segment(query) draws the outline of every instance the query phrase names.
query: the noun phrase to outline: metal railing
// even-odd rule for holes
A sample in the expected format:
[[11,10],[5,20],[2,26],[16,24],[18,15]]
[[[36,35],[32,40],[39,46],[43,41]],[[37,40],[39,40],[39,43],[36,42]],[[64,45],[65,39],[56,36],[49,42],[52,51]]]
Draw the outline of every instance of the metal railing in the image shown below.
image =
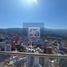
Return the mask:
[[[27,59],[28,57],[39,57],[40,60],[40,63],[42,65],[42,67],[48,66],[47,67],[61,67],[62,65],[59,65],[61,63],[61,64],[65,62],[67,62],[67,55],[65,54],[64,55],[61,55],[61,54],[43,54],[43,53],[39,53],[38,55],[37,53],[15,52],[13,51],[13,52],[12,51],[0,51],[0,56],[1,56],[1,58],[4,58],[2,57],[4,55],[4,56],[9,56],[10,57],[2,61],[3,65],[7,65],[8,64],[8,66],[7,67],[10,67],[11,66],[11,67],[17,67],[16,65],[13,65],[14,63],[13,63],[10,65],[7,63],[10,62],[12,57],[12,60],[14,60],[14,62],[18,62],[19,64],[20,60],[23,60],[23,62],[20,63],[24,63],[21,66],[18,66],[18,67],[29,67],[29,66],[25,66],[26,64],[28,64],[25,59]],[[1,63],[0,63],[0,66],[1,66]],[[2,67],[5,67],[5,66],[2,66]],[[63,61],[61,62],[61,60]],[[15,58],[17,58],[15,59]],[[21,59],[19,60],[19,59]],[[28,60],[30,60],[28,59]],[[41,62],[41,61],[43,61]],[[2,55],[2,56],[1,56]],[[7,61],[7,62],[6,61]],[[17,63],[16,63],[17,64]],[[67,65],[66,65],[67,66]],[[32,67],[32,66],[31,67]]]

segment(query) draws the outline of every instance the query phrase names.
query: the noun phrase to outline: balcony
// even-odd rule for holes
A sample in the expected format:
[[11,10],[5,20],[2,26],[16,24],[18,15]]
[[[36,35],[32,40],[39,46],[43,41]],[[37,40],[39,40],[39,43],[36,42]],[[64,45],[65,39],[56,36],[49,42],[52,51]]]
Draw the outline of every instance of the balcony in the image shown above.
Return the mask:
[[0,67],[67,67],[67,55],[65,54],[66,55],[56,54],[48,54],[38,53],[40,54],[35,53],[31,53],[19,52],[14,52],[4,51],[0,51]]

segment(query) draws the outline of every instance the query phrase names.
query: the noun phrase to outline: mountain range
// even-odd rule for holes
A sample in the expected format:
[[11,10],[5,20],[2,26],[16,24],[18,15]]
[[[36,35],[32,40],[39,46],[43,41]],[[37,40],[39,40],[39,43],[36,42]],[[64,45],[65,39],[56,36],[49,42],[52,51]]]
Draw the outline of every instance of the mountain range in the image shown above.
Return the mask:
[[[67,29],[50,29],[44,28],[46,29],[42,29],[42,31],[41,35],[44,36],[59,37],[62,37],[66,39],[67,39]],[[10,28],[6,29],[0,29],[0,33],[8,33],[6,34],[11,33],[15,33],[22,34],[22,33],[26,34],[25,29],[23,28]]]

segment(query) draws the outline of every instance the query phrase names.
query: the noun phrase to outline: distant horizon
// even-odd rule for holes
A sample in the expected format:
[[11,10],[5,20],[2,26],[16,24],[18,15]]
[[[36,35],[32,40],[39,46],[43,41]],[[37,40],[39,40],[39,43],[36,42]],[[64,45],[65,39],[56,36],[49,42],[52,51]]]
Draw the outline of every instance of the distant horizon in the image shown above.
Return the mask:
[[[18,29],[16,28],[21,29],[24,27],[11,27],[13,28],[10,27],[8,28],[0,28],[1,29]],[[44,29],[48,29],[57,30],[67,30],[67,29],[63,29],[59,28],[61,29],[57,28],[50,28],[44,27]]]

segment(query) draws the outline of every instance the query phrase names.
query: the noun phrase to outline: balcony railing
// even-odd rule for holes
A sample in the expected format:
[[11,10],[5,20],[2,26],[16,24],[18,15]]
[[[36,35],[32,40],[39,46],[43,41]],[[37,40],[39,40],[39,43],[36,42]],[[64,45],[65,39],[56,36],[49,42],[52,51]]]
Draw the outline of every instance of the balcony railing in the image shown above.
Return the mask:
[[6,51],[0,51],[0,67],[67,67],[67,55],[65,54],[66,55],[56,54],[48,54],[38,53],[40,54],[36,53],[32,53],[20,52],[14,52],[10,51],[12,52]]

